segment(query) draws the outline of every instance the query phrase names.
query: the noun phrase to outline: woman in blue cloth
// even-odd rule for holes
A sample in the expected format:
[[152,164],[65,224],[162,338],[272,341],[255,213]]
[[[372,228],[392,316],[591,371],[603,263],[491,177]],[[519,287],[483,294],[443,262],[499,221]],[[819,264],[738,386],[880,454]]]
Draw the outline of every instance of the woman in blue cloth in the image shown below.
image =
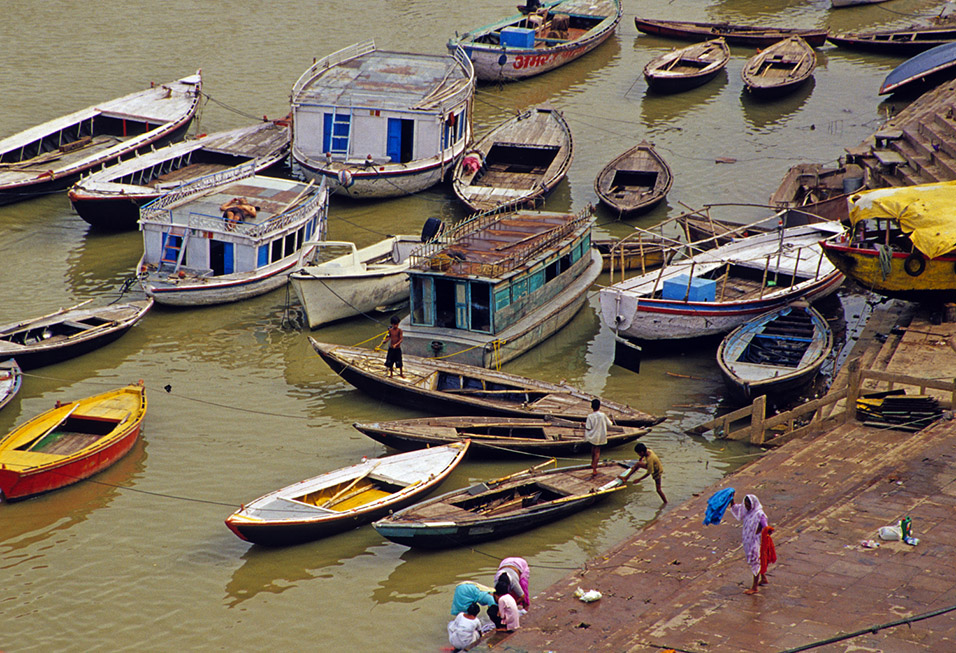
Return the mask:
[[498,614],[497,601],[494,597],[492,589],[471,581],[463,581],[456,586],[451,607],[451,614],[456,615],[467,610],[470,605],[474,603],[486,606],[488,616],[496,627],[501,627],[501,621]]

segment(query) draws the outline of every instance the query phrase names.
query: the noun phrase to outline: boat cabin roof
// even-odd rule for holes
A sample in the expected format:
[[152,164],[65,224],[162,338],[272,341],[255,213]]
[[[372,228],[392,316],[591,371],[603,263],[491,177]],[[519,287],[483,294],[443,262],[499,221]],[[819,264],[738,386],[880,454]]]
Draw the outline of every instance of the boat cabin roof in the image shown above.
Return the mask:
[[243,198],[258,209],[254,218],[242,220],[245,225],[261,225],[291,208],[290,204],[297,198],[306,199],[309,194],[302,194],[307,185],[297,182],[256,175],[217,187],[212,193],[189,196],[168,208],[172,217],[172,222],[180,224],[189,224],[189,215],[198,214],[219,218],[224,213],[220,207],[234,198]]
[[571,243],[573,232],[590,225],[593,219],[589,211],[573,214],[532,211],[518,211],[510,213],[480,215],[462,224],[449,235],[417,251],[411,260],[412,267],[422,271],[436,271],[447,276],[497,276],[534,262],[546,249],[557,250]]
[[329,67],[319,71],[295,93],[294,102],[301,104],[314,104],[345,107],[366,107],[404,111],[428,109],[427,100],[449,95],[471,80],[465,68],[451,55],[434,55],[373,50],[338,63],[333,61]]

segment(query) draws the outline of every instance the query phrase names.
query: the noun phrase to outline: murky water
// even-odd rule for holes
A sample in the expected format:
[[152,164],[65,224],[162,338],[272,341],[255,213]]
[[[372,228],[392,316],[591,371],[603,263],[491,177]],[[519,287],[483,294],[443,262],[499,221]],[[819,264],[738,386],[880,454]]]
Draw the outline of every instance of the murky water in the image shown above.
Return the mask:
[[[351,422],[416,416],[411,412],[370,399],[342,382],[313,355],[303,332],[280,329],[289,297],[281,291],[240,304],[201,310],[154,310],[140,325],[108,348],[29,374],[19,399],[0,413],[2,432],[62,399],[74,399],[143,378],[151,401],[141,441],[125,459],[93,480],[34,500],[0,506],[0,650],[232,649],[435,650],[444,644],[450,594],[457,581],[472,578],[488,582],[500,557],[522,554],[532,565],[532,592],[541,589],[661,514],[653,486],[638,486],[573,519],[474,549],[422,554],[384,541],[370,527],[288,550],[259,550],[235,538],[221,522],[235,506],[291,482],[385,451],[353,429]],[[492,21],[514,9],[514,0],[317,2],[96,2],[4,0],[0,34],[0,137],[94,103],[202,70],[209,96],[197,129],[208,132],[247,124],[253,117],[285,115],[291,86],[313,59],[368,37],[387,49],[440,53],[448,36]],[[649,97],[640,73],[646,61],[677,44],[636,33],[633,22],[638,3],[629,2],[618,34],[598,51],[555,72],[507,87],[480,86],[474,115],[479,134],[516,110],[547,100],[564,111],[575,135],[575,159],[568,178],[547,201],[545,209],[574,211],[595,200],[593,178],[606,162],[642,137],[655,142],[677,176],[666,205],[634,223],[645,227],[685,209],[713,203],[765,203],[789,165],[802,161],[832,161],[874,131],[890,107],[875,92],[898,60],[827,49],[821,53],[815,85],[777,103],[757,104],[742,96],[739,72],[749,51],[735,47],[726,76],[689,94]],[[593,300],[560,334],[507,367],[508,371],[568,382],[670,418],[645,439],[666,465],[665,487],[673,504],[684,500],[754,456],[750,448],[686,436],[683,431],[711,414],[723,394],[711,346],[698,346],[649,356],[638,375],[611,365],[611,335],[601,326]],[[142,252],[140,233],[91,234],[61,194],[0,209],[0,322],[37,315],[93,297],[104,302],[115,298]],[[650,0],[639,4],[643,16],[856,28],[908,23],[916,13],[931,14],[934,2],[909,0],[831,13],[828,0],[673,2]],[[463,216],[448,186],[412,197],[377,203],[332,202],[329,237],[367,244],[388,233],[416,233],[429,215],[452,221]],[[382,325],[356,319],[316,331],[319,339],[351,345],[382,331]],[[521,469],[521,463],[466,462],[443,488]],[[622,236],[631,229],[601,211],[599,232]]]

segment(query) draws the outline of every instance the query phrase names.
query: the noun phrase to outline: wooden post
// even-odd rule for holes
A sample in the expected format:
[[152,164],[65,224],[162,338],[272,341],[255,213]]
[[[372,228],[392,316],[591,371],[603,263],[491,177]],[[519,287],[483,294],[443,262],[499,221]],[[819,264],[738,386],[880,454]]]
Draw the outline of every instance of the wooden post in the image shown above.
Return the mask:
[[750,443],[753,445],[762,445],[765,439],[764,434],[764,422],[766,415],[766,405],[767,399],[765,395],[761,395],[755,399],[752,406]]
[[846,407],[846,422],[850,422],[856,420],[857,400],[859,396],[861,377],[860,361],[858,357],[857,359],[850,360],[848,368]]

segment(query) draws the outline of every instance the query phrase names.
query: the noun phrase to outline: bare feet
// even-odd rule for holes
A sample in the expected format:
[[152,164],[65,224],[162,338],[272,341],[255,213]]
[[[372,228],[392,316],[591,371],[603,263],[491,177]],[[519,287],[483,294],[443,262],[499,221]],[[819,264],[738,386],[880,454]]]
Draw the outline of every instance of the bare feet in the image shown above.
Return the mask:
[[754,595],[758,593],[758,589],[754,588],[751,588],[744,591],[745,596],[746,595]]
[[769,583],[769,581],[765,578],[764,578],[760,580],[758,584],[761,585],[768,585]]

